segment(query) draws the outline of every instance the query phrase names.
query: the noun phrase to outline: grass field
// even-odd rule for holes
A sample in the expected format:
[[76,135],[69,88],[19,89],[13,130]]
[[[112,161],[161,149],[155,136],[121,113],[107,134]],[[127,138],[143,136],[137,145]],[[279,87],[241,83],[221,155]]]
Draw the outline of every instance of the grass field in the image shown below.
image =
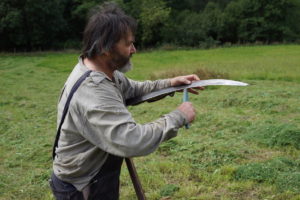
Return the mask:
[[[177,137],[165,143],[154,153],[145,157],[135,158],[135,163],[148,199],[181,200],[261,200],[300,200],[300,45],[277,45],[270,46],[236,47],[205,50],[185,50],[141,52],[133,56],[134,70],[128,73],[129,77],[138,80],[163,77],[180,73],[207,72],[207,79],[211,73],[217,77],[244,81],[251,85],[247,87],[208,87],[199,96],[191,95],[190,99],[197,109],[197,118],[189,130],[181,129]],[[0,200],[18,199],[53,199],[47,183],[51,169],[51,157],[52,145],[56,131],[56,105],[60,89],[77,60],[78,53],[69,53],[49,52],[51,53],[9,54],[0,54],[1,61],[0,66]],[[180,104],[182,94],[178,93],[173,97],[168,97],[158,102],[144,104],[129,108],[137,122],[145,123],[173,110]],[[134,191],[125,165],[123,165],[121,177],[121,199],[136,199]]]

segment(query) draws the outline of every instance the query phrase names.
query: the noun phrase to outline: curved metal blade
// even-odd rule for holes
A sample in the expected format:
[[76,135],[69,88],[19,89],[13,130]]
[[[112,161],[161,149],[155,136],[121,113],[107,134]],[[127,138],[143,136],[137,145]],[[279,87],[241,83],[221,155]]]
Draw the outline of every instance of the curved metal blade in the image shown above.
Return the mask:
[[246,83],[232,80],[220,79],[210,79],[208,80],[204,80],[196,81],[188,85],[183,85],[174,87],[170,87],[155,91],[142,96],[137,97],[126,100],[126,104],[127,106],[132,105],[136,105],[145,102],[145,101],[152,102],[160,99],[177,91],[180,91],[184,89],[202,87],[207,86],[218,85],[237,86],[247,86],[248,84]]

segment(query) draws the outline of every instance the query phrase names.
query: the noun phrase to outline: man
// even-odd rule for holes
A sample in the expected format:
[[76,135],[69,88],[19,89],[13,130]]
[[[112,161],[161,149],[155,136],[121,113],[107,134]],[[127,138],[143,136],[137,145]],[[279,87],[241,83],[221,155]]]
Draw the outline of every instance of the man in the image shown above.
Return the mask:
[[109,3],[100,8],[89,20],[84,32],[83,45],[83,52],[77,64],[68,78],[63,89],[58,106],[58,123],[60,122],[66,101],[75,82],[88,70],[92,70],[91,74],[82,82],[71,101],[68,112],[63,123],[53,166],[54,172],[51,177],[50,183],[54,196],[58,199],[93,199],[114,200],[119,198],[119,180],[121,165],[124,157],[144,156],[151,153],[164,141],[176,136],[178,129],[188,123],[192,122],[195,117],[195,110],[190,102],[183,103],[176,109],[153,122],[141,125],[135,122],[125,105],[125,100],[137,96],[156,90],[171,86],[187,84],[200,79],[195,75],[182,76],[171,79],[154,81],[137,82],[126,78],[122,72],[128,71],[131,67],[130,58],[136,51],[134,44],[134,34],[136,27],[136,23],[134,19],[124,14],[115,4]]

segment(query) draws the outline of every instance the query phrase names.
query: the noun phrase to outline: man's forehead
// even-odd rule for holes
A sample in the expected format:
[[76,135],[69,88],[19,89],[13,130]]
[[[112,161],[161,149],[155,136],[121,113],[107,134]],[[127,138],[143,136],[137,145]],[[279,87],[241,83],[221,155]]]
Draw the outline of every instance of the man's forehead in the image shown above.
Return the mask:
[[131,41],[129,42],[135,41],[135,37],[131,31],[127,32],[127,33],[123,39],[127,40],[125,41]]
[[119,46],[117,45],[127,44],[135,42],[135,37],[130,30],[129,32],[128,32],[122,37],[121,38],[115,45]]

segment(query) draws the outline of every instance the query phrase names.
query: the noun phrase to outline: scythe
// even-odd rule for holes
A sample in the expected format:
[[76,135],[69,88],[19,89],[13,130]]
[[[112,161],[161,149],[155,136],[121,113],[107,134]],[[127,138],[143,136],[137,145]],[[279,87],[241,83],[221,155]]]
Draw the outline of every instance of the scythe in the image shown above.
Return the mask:
[[[169,95],[173,95],[175,92],[184,90],[183,99],[183,101],[188,101],[188,94],[187,89],[208,86],[217,85],[238,86],[246,86],[249,84],[242,82],[237,81],[222,79],[210,79],[208,80],[204,80],[196,81],[188,85],[177,86],[175,87],[170,87],[152,92],[145,95],[133,98],[126,100],[126,106],[130,106],[137,105],[144,102],[153,102],[161,99]],[[138,200],[146,200],[146,196],[145,195],[140,181],[132,158],[125,158],[126,164],[137,196]],[[189,128],[189,125],[187,123],[186,128]]]

